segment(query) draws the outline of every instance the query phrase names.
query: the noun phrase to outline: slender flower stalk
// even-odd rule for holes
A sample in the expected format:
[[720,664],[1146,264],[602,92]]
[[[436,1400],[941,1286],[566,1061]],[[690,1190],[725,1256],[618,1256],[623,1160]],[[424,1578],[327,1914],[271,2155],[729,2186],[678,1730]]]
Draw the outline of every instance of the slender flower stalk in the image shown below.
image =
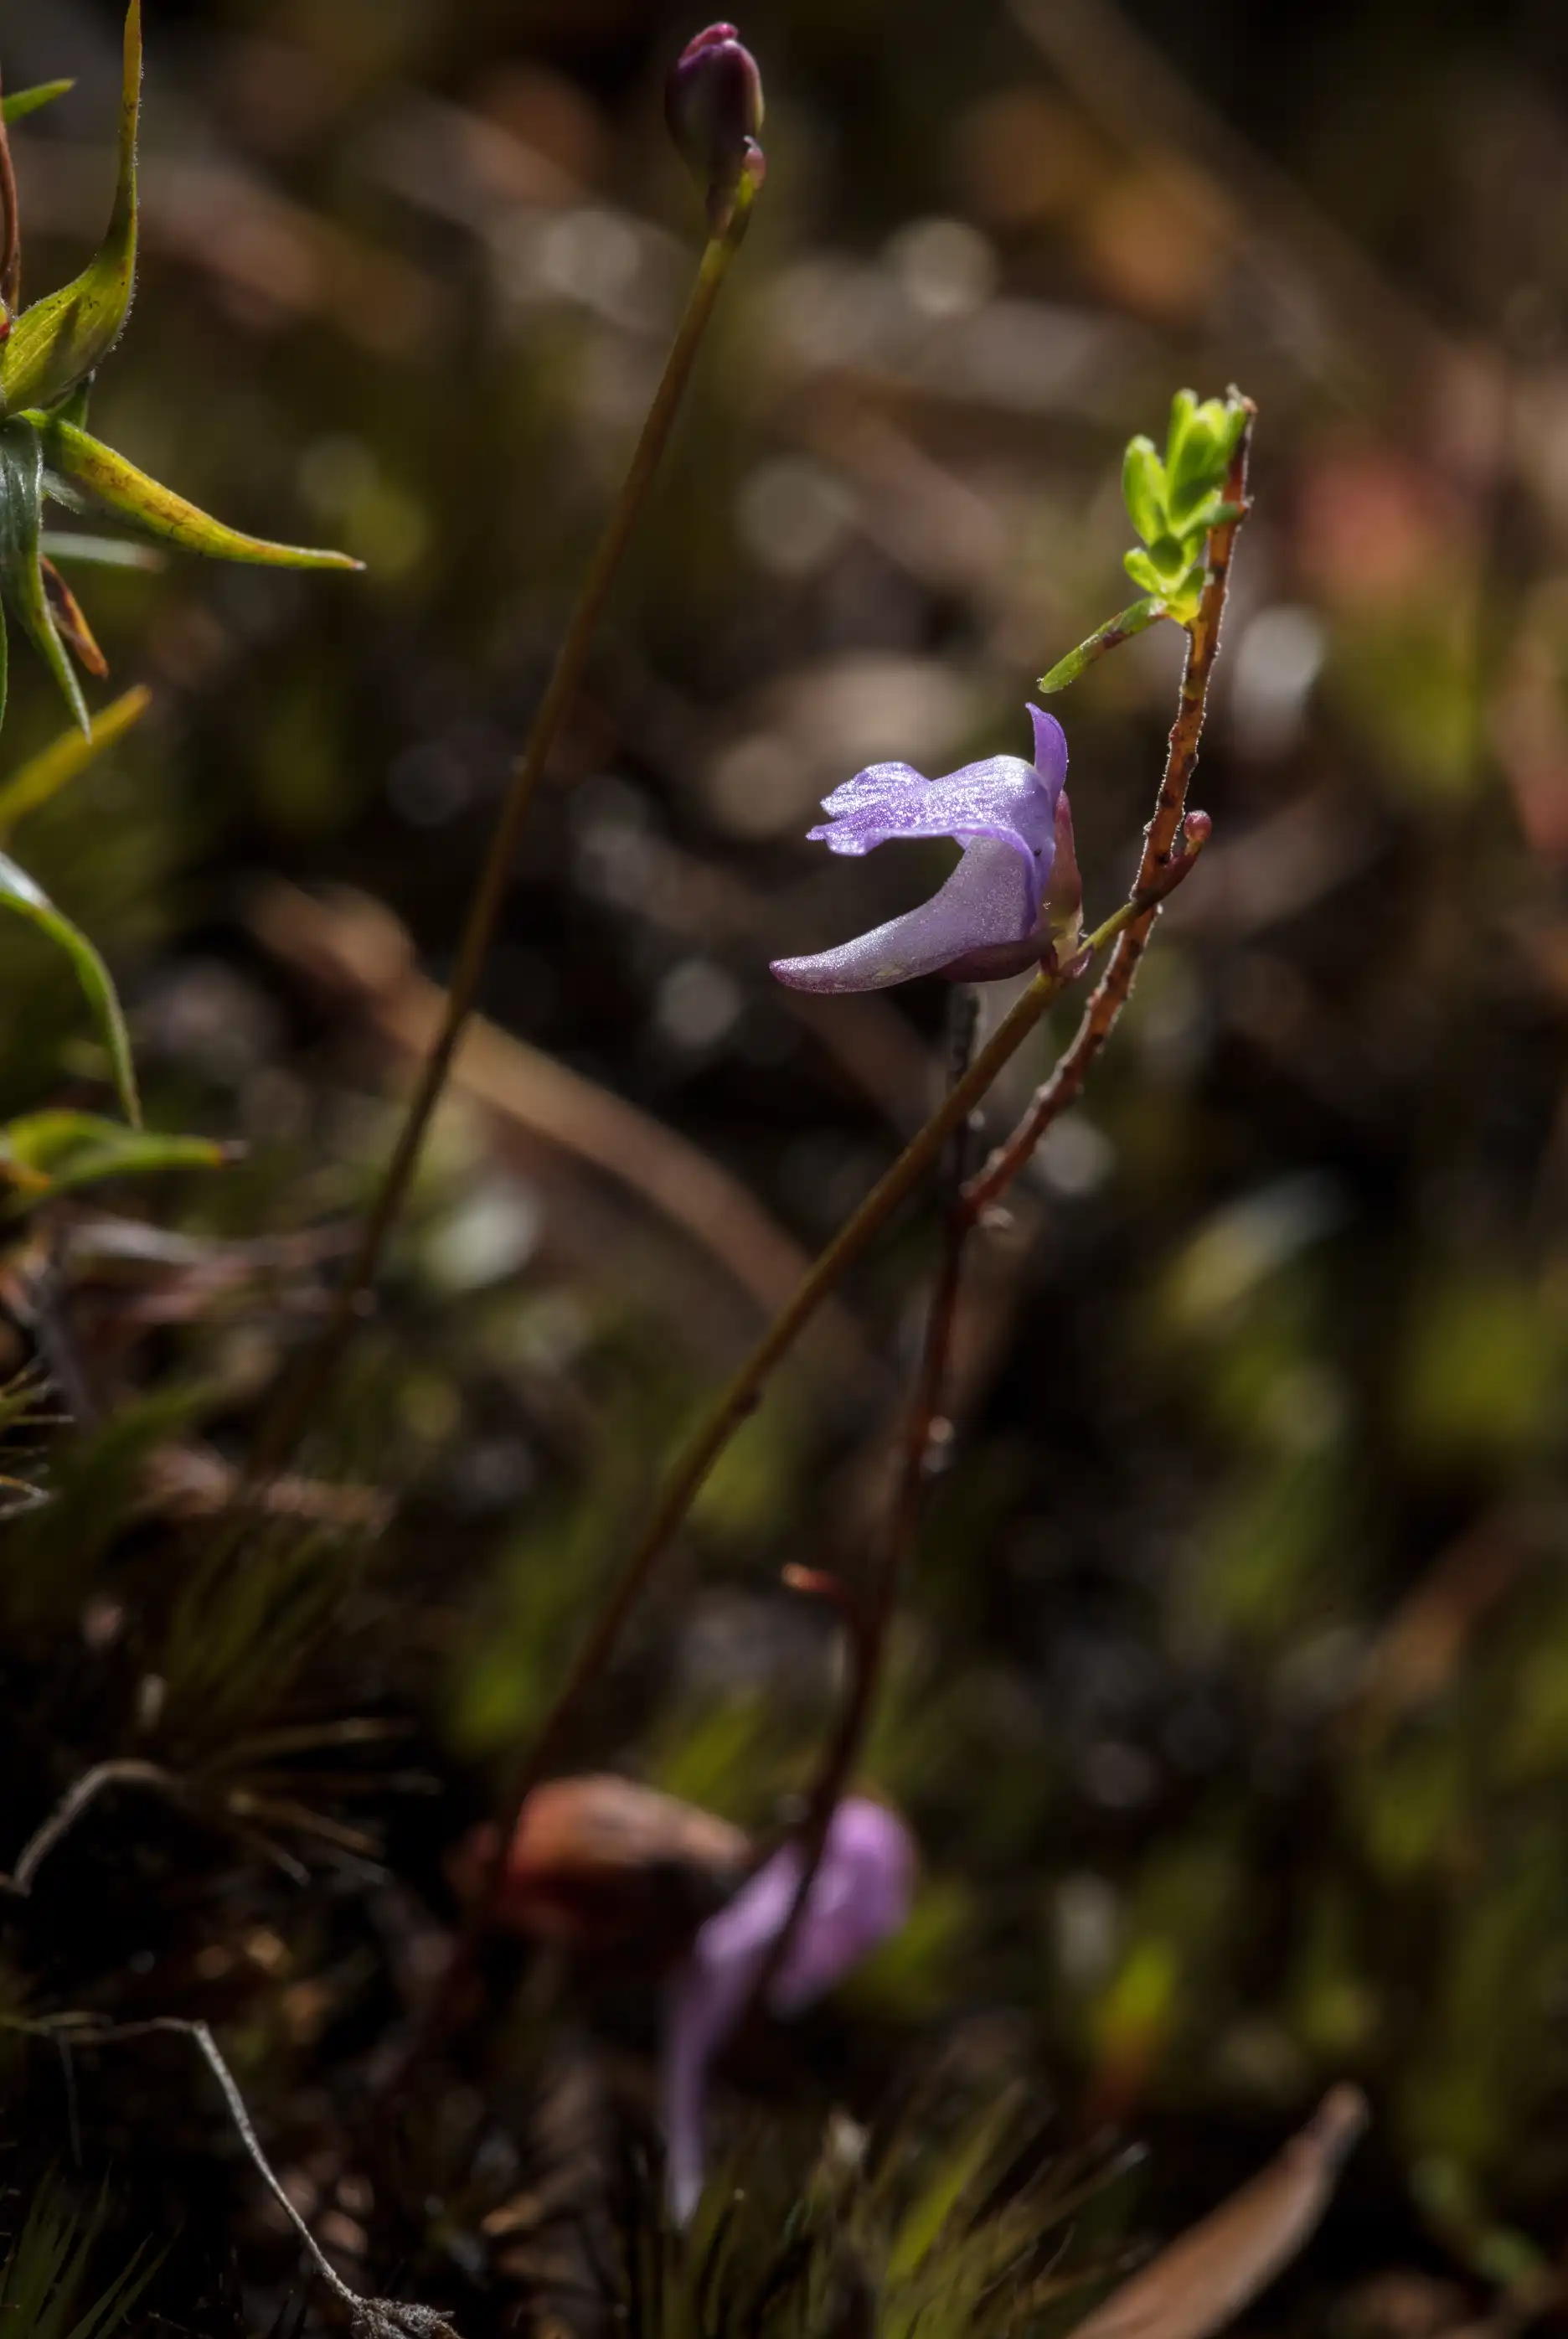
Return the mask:
[[1228,516],[1212,532],[1203,593],[1188,631],[1188,652],[1162,782],[1131,899],[1147,903],[1119,932],[1106,969],[1085,1009],[1079,1031],[1012,1134],[976,1176],[964,1180],[946,1216],[942,1254],[900,1451],[899,1475],[889,1528],[870,1603],[855,1612],[851,1638],[851,1682],[841,1720],[824,1752],[802,1831],[804,1855],[796,1900],[759,1982],[756,1999],[761,2000],[799,1925],[833,1817],[850,1782],[874,1712],[892,1623],[917,1533],[936,1424],[940,1416],[968,1238],[1022,1170],[1056,1119],[1077,1100],[1127,1002],[1164,898],[1159,888],[1172,870],[1188,864],[1211,831],[1208,815],[1186,810],[1220,636],[1236,535],[1244,517],[1252,410],[1248,404],[1224,490]]
[[[1188,628],[1188,652],[1161,785],[1134,885],[1127,900],[1061,964],[1053,950],[944,1100],[809,1270],[793,1297],[711,1406],[675,1462],[653,1515],[623,1566],[513,1783],[489,1879],[474,1898],[467,1927],[388,2089],[400,2086],[427,2048],[459,2020],[473,1979],[476,1950],[492,1920],[503,1874],[501,1861],[528,1797],[549,1774],[590,1689],[610,1660],[633,1614],[720,1456],[759,1404],[771,1377],[843,1278],[922,1181],[1050,1005],[1108,948],[1114,953],[1085,1018],[1098,1035],[1085,1056],[1084,1071],[1121,1011],[1161,903],[1189,873],[1211,832],[1208,817],[1186,812],[1220,629],[1236,530],[1245,515],[1246,466],[1253,409],[1246,403],[1227,479],[1227,503],[1215,513],[1202,590]],[[912,1539],[933,1419],[939,1407],[960,1273],[962,1239],[952,1235],[928,1334],[880,1599],[856,1640],[855,1689],[807,1814],[817,1857],[869,1720],[907,1544]],[[965,1234],[1026,1160],[1049,1123],[1049,1117],[1010,1139],[1004,1170],[994,1161],[963,1189],[953,1219]],[[762,1981],[777,1970],[812,1888],[814,1864],[807,1852],[795,1906]]]
[[557,737],[582,684],[596,632],[645,506],[729,270],[745,236],[761,174],[741,175],[723,226],[709,238],[695,282],[629,467],[582,588],[524,752],[516,765],[469,909],[442,1023],[427,1060],[370,1215],[321,1335],[260,1440],[248,1467],[251,1483],[274,1475],[291,1457],[330,1387],[374,1285],[389,1239],[402,1214],[429,1128],[471,1016],[510,883],[518,844]]
[[[846,1274],[939,1161],[952,1133],[963,1124],[1050,1007],[1129,925],[1168,896],[1188,875],[1206,838],[1207,830],[1194,834],[1189,849],[1173,851],[1150,893],[1135,893],[1090,935],[1064,970],[1052,963],[1040,969],[964,1074],[813,1266],[791,1299],[715,1399],[677,1457],[652,1516],[618,1576],[514,1781],[495,1842],[502,1849],[513,1840],[526,1800],[550,1773],[589,1689],[606,1668],[632,1614],[720,1456],[759,1404],[770,1378]],[[490,1878],[473,1900],[467,1926],[406,2053],[385,2082],[384,2093],[396,2094],[428,2048],[459,2021],[473,1976],[476,1948],[492,1924],[502,1872],[498,1852]]]
[[[678,1457],[651,1521],[631,1555],[542,1730],[516,1789],[513,1815],[552,1763],[587,1691],[606,1663],[636,1604],[722,1452],[757,1405],[766,1383],[830,1293],[929,1171],[1054,1000],[1106,949],[1114,945],[1112,959],[1084,1021],[1095,1022],[1095,1054],[1121,1011],[1162,903],[1188,873],[1211,831],[1207,814],[1186,813],[1223,615],[1235,536],[1243,516],[1251,409],[1226,483],[1229,516],[1212,531],[1207,583],[1188,632],[1188,657],[1161,784],[1135,884],[1127,901],[1090,935],[1064,968],[1050,957],[939,1107],[820,1257],[792,1298],[721,1394]],[[1027,1121],[965,1192],[960,1207],[971,1225],[1023,1166],[1050,1121]]]
[[516,1809],[548,1770],[587,1691],[613,1651],[628,1617],[723,1451],[756,1406],[771,1377],[839,1283],[939,1160],[953,1131],[963,1124],[1055,1000],[1133,923],[1157,906],[1188,874],[1204,839],[1199,833],[1187,851],[1172,854],[1150,893],[1136,893],[1090,935],[1069,968],[1043,967],[1013,1005],[966,1072],[814,1264],[787,1305],[719,1396],[677,1458],[653,1517],[629,1559],[536,1743],[515,1794]]
[[[935,1447],[960,1294],[965,1249],[974,1221],[962,1199],[973,1130],[967,1121],[955,1129],[951,1142],[940,1267],[928,1309],[906,1425],[899,1440],[897,1490],[868,1600],[857,1602],[839,1586],[839,1603],[851,1635],[850,1687],[840,1719],[825,1748],[799,1834],[800,1871],[795,1898],[755,1983],[748,2011],[764,2007],[782,1963],[791,1953],[831,1832],[874,1712],[889,1638],[918,1526],[922,1502]],[[952,1083],[959,1083],[971,1061],[979,1018],[979,994],[970,988],[955,994]],[[832,1599],[829,1579],[801,1585]]]

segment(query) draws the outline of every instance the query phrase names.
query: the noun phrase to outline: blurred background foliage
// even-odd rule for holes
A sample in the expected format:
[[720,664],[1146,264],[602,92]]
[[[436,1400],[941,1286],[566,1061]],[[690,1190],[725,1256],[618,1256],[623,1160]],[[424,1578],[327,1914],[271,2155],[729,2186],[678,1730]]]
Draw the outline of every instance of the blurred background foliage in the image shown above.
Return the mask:
[[[820,1002],[772,986],[769,954],[814,950],[912,902],[942,847],[834,865],[803,842],[817,797],[855,767],[902,755],[929,770],[1019,745],[1029,680],[1124,599],[1120,449],[1173,390],[1239,382],[1259,403],[1254,518],[1246,532],[1198,794],[1217,840],[1164,923],[1117,1046],[1085,1108],[1052,1133],[1009,1228],[978,1253],[961,1324],[952,1460],[932,1497],[869,1780],[908,1811],[928,1866],[909,1930],[799,2040],[739,2069],[742,2097],[865,2111],[934,2037],[1031,2077],[1067,2137],[1114,2122],[1151,2135],[1157,2225],[1212,2199],[1327,2081],[1360,2079],[1375,2103],[1372,2143],[1336,2216],[1356,2326],[1422,2339],[1557,2256],[1568,2181],[1568,24],[1548,5],[1118,10],[1109,0],[761,0],[741,27],[764,65],[770,176],[715,340],[516,874],[486,1012],[494,1046],[443,1116],[388,1303],[244,1582],[209,1571],[179,1520],[239,1451],[259,1394],[314,1313],[328,1241],[382,1158],[426,995],[437,982],[568,598],[650,386],[692,258],[691,192],[662,131],[658,92],[692,19],[665,0],[149,0],[143,288],[94,427],[139,463],[239,526],[356,552],[364,579],[288,577],[172,561],[159,576],[104,576],[94,611],[117,678],[155,694],[148,722],[25,826],[28,864],[105,949],[125,987],[153,1124],[248,1142],[246,1160],[126,1200],[190,1251],[128,1265],[82,1209],[17,1239],[7,1293],[47,1272],[86,1446],[48,1459],[55,1505],[14,1525],[3,1575],[12,1708],[0,1763],[1,1857],[88,1763],[142,1753],[181,1771],[180,1796],[123,1794],[61,1848],[13,1946],[28,2001],[202,2014],[233,2028],[237,2064],[350,2258],[369,2213],[335,2195],[322,2107],[370,2052],[397,2003],[399,1953],[449,1916],[451,1851],[525,1742],[662,1459],[726,1362],[921,1117],[941,1075],[943,1001],[932,987]],[[704,1498],[684,1549],[573,1755],[622,1768],[766,1832],[812,1773],[837,1658],[828,1623],[779,1585],[791,1561],[854,1574],[886,1485],[934,1226],[917,1213],[880,1247]],[[35,292],[81,263],[110,177],[117,24],[94,0],[0,0],[7,85],[72,74],[76,89],[15,137]],[[236,2279],[201,2208],[248,2180],[203,2156],[199,2093],[160,2048],[143,2117],[123,2066],[95,2067],[80,2117],[114,2153],[161,2241],[187,2226],[147,2294],[215,2317]],[[1132,867],[1169,720],[1178,644],[1160,630],[1060,701],[1091,910]],[[70,974],[26,931],[0,932],[0,1107],[103,1102]],[[534,1962],[491,2050],[503,2088],[533,2039],[611,2039],[635,2096],[652,1995]],[[277,1782],[266,1735],[364,1726],[319,1779]],[[47,683],[19,657],[6,767],[57,729]],[[59,2070],[30,2058],[25,2085],[47,2162],[68,2148]],[[478,2283],[453,2226],[398,2237]],[[999,1128],[1049,1058],[1044,1039],[994,1102]]]

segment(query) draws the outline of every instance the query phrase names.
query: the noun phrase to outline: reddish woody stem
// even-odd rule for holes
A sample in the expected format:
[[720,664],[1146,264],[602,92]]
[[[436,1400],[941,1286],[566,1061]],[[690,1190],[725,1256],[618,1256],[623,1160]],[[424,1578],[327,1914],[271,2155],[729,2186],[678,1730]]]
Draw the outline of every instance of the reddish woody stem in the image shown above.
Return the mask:
[[[1218,650],[1235,541],[1242,522],[1239,517],[1214,530],[1205,588],[1189,632],[1179,699],[1156,811],[1147,832],[1135,893],[1152,893],[1181,849],[1205,842],[1209,829],[1203,814],[1186,815],[1188,794],[1200,745],[1210,681]],[[965,1189],[962,1204],[971,1223],[1001,1195],[1029,1161],[1053,1121],[1079,1098],[1090,1071],[1126,1005],[1159,914],[1158,900],[1121,933],[1071,1044],[1011,1135]],[[1251,404],[1226,484],[1225,500],[1244,515],[1253,410]]]
[[4,308],[4,333],[8,336],[10,317],[19,306],[21,284],[21,232],[18,192],[6,124],[0,116],[0,302]]
[[[942,1256],[909,1410],[894,1502],[864,1629],[852,1634],[852,1681],[841,1720],[826,1749],[801,1831],[802,1871],[788,1920],[773,1946],[753,1994],[753,2008],[764,2005],[808,1902],[836,1806],[846,1790],[871,1724],[898,1598],[917,1534],[953,1333],[966,1239],[1029,1160],[1051,1123],[1076,1100],[1124,1007],[1164,899],[1189,871],[1212,830],[1208,815],[1186,812],[1218,651],[1238,518],[1214,531],[1204,593],[1188,634],[1188,655],[1161,785],[1124,924],[1073,1041],[1014,1132],[978,1175],[962,1185],[947,1213]],[[1251,406],[1227,483],[1226,500],[1244,514],[1252,413]]]

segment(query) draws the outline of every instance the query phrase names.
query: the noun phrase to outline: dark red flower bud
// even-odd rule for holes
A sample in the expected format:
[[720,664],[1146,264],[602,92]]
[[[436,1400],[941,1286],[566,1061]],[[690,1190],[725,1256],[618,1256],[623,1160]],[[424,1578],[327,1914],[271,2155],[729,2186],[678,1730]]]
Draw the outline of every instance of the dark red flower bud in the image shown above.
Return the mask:
[[759,67],[731,24],[719,23],[693,38],[672,67],[666,85],[666,110],[672,138],[705,193],[710,222],[715,233],[723,233],[733,220],[742,186],[759,186],[766,166],[759,141],[765,111]]
[[[494,1918],[498,1928],[605,1958],[633,1951],[655,1969],[680,1953],[699,1924],[724,1904],[747,1875],[754,1856],[746,1835],[713,1814],[615,1775],[589,1775],[557,1780],[536,1789],[524,1806],[498,1882]],[[449,1874],[461,1898],[478,1888],[496,1851],[494,1830],[476,1830],[449,1861]]]

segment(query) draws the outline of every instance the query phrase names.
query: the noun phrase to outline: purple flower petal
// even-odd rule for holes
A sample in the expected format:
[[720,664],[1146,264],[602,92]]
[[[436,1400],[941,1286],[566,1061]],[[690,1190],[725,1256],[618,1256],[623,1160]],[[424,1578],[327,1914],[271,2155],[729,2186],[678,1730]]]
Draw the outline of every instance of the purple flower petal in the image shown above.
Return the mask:
[[774,974],[791,987],[829,993],[886,987],[922,973],[957,969],[985,978],[1021,970],[1030,962],[1057,850],[1058,812],[1067,765],[1066,737],[1055,717],[1031,706],[1035,761],[999,755],[933,781],[902,762],[872,765],[823,799],[830,819],[808,833],[837,854],[861,856],[891,839],[951,836],[965,844],[964,857],[937,894],[922,907],[826,952],[774,962]]
[[774,962],[771,972],[787,987],[819,992],[852,992],[887,987],[939,970],[977,950],[1023,941],[1031,932],[1040,910],[1036,880],[1013,846],[987,835],[971,844],[942,889],[922,905],[846,943],[815,955]]
[[1068,744],[1062,725],[1055,716],[1031,704],[1029,707],[1035,742],[1034,767],[1051,798],[1053,809],[1056,797],[1065,780],[1068,760]]
[[[671,2211],[684,2224],[700,2198],[703,2176],[703,2117],[708,2067],[743,2015],[770,1949],[790,1917],[801,1872],[800,1847],[791,1843],[763,1866],[730,1903],[702,1928],[667,1993],[662,2077],[662,2108]],[[865,1798],[848,1798],[834,1812],[805,1910],[769,1999],[774,2011],[792,2014],[830,1989],[906,1920],[912,1892],[916,1860],[912,1838],[895,1814]]]
[[835,817],[808,833],[812,841],[824,841],[837,853],[862,855],[892,838],[951,836],[966,840],[986,834],[1009,843],[1028,862],[1033,863],[1050,845],[1055,797],[1042,785],[1031,765],[1014,756],[997,756],[938,780],[927,780],[900,765],[873,767],[833,793],[823,804]]

